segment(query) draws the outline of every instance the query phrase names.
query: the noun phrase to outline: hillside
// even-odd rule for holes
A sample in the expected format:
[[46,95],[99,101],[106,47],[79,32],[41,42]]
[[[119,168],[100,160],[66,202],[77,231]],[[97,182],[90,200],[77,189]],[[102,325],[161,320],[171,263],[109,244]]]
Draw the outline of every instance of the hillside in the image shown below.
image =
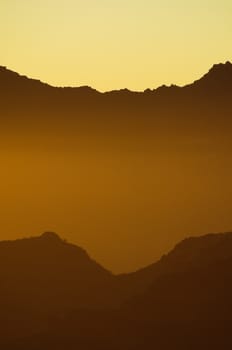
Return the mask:
[[[158,349],[176,349],[195,348],[204,349],[207,343],[211,349],[217,349],[220,344],[230,344],[231,319],[232,265],[232,233],[214,234],[187,239],[180,243],[168,254],[155,264],[126,277],[123,282],[120,276],[114,276],[90,259],[82,249],[64,242],[56,234],[46,233],[39,237],[0,243],[1,259],[1,310],[1,317],[3,324],[1,342],[6,349],[48,349],[52,346],[58,349],[73,349],[81,346],[81,349],[119,349],[133,349],[150,348],[154,343]],[[113,278],[120,285],[127,283],[133,285],[137,278],[137,284],[148,283],[143,274],[150,277],[150,286],[144,286],[144,291],[139,293],[135,289],[129,300],[118,308],[107,307],[103,300],[111,289]],[[10,328],[7,333],[3,333],[7,323]],[[37,309],[33,309],[33,300],[36,300]],[[13,328],[20,330],[20,338]],[[94,303],[99,303],[97,310],[92,299],[94,295]],[[48,311],[52,305],[52,312],[48,316]],[[12,319],[12,307],[16,318]],[[85,303],[92,300],[92,305]],[[44,312],[46,317],[40,317]]]

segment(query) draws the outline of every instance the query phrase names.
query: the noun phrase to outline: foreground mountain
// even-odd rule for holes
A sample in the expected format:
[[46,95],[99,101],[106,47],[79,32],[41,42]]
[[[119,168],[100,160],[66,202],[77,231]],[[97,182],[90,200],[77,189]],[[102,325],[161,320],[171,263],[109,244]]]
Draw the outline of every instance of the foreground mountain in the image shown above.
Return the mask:
[[31,238],[0,242],[0,302],[2,326],[0,332],[3,334],[11,334],[12,331],[19,333],[26,331],[30,332],[44,325],[52,317],[60,317],[68,312],[82,308],[97,308],[112,305],[116,295],[118,295],[115,277],[108,271],[92,260],[84,250],[74,245],[67,243],[54,233],[48,232],[40,236]]
[[187,271],[194,269],[200,269],[204,266],[209,266],[215,263],[232,259],[232,233],[226,233],[222,234],[209,234],[204,236],[187,238],[176,245],[175,248],[165,255],[157,262],[135,272],[118,276],[128,287],[130,296],[133,296],[133,291],[139,294],[144,292],[152,285],[154,281],[162,276],[171,275],[179,273],[184,273]]
[[[232,233],[214,234],[184,240],[158,262],[135,273],[123,276],[114,276],[90,259],[82,249],[68,244],[52,233],[47,233],[39,237],[11,242],[0,243],[1,259],[1,307],[4,311],[1,315],[2,324],[9,326],[8,335],[2,331],[1,342],[5,349],[97,349],[197,349],[226,349],[232,345],[230,334],[232,330],[232,298]],[[144,290],[139,292],[135,287],[133,296],[118,308],[106,307],[103,298],[98,297],[100,290],[102,296],[110,295],[109,291],[112,286],[112,280],[116,280],[121,289],[131,283],[131,287],[144,284]],[[52,313],[41,319],[41,313],[46,313],[52,304]],[[34,298],[36,299],[37,310],[32,307]],[[11,319],[12,309],[17,318]],[[90,305],[90,298],[94,298],[94,302]],[[95,306],[98,301],[100,309]],[[83,297],[84,291],[88,295]],[[23,332],[22,321],[25,327]],[[30,325],[26,324],[30,319]]]

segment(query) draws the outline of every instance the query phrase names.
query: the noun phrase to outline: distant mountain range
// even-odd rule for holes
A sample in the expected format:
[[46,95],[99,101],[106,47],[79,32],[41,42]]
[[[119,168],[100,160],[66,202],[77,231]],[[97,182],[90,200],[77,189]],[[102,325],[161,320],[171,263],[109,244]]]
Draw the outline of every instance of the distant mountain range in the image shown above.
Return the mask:
[[[151,93],[157,93],[163,90],[168,88],[172,90],[175,89],[180,89],[180,87],[175,85],[168,86],[164,85],[152,90],[147,88],[144,92],[131,91],[127,89],[115,90],[103,93],[100,92],[88,86],[74,87],[54,87],[48,84],[44,83],[39,80],[29,78],[23,75],[21,75],[2,66],[0,66],[0,77],[1,89],[2,91],[10,89],[12,90],[13,85],[16,91],[18,87],[19,88],[23,88],[31,90],[33,88],[38,91],[39,88],[43,88],[49,90],[59,90],[67,92],[75,91],[75,93],[86,94],[91,92],[97,94],[102,95],[117,94],[130,94],[141,95]],[[223,88],[231,88],[232,63],[228,61],[224,64],[222,63],[216,64],[201,78],[192,83],[181,88],[187,89],[191,87],[198,88],[206,88],[210,87],[217,90]]]
[[[164,85],[154,90],[148,89],[143,92],[136,92],[125,89],[101,93],[87,86],[74,88],[68,87],[53,87],[38,80],[28,78],[12,71],[4,67],[0,67],[0,91],[2,103],[1,108],[5,107],[10,109],[15,106],[11,104],[12,99],[19,104],[18,107],[30,107],[33,103],[37,103],[36,107],[39,109],[48,107],[48,101],[53,109],[57,111],[57,107],[67,108],[67,112],[77,112],[83,108],[91,110],[94,108],[110,107],[112,103],[118,108],[125,107],[127,102],[127,113],[131,107],[133,112],[135,111],[132,104],[143,107],[156,109],[165,99],[171,103],[178,103],[179,99],[187,99],[187,102],[191,102],[188,98],[197,99],[209,99],[216,96],[224,99],[227,95],[231,96],[232,88],[232,65],[229,61],[224,64],[216,64],[201,78],[191,84],[181,87],[175,85],[167,86]],[[168,102],[163,107],[165,108]]]
[[22,133],[24,140],[40,132],[48,135],[49,142],[54,146],[56,141],[54,136],[59,135],[66,146],[75,147],[76,141],[83,139],[83,134],[88,140],[93,139],[96,144],[104,143],[106,148],[109,143],[113,143],[119,147],[121,143],[145,145],[149,143],[149,149],[159,147],[159,140],[163,140],[168,137],[173,148],[178,143],[185,142],[186,134],[191,139],[201,139],[206,137],[214,142],[221,142],[217,140],[217,135],[223,135],[225,142],[230,144],[231,140],[230,132],[232,123],[231,119],[232,109],[231,99],[232,95],[232,65],[229,61],[224,64],[216,64],[203,77],[191,84],[183,87],[173,86],[162,86],[154,90],[147,89],[143,92],[133,92],[126,89],[117,91],[101,93],[89,87],[69,88],[52,87],[37,80],[30,79],[11,71],[4,67],[0,67],[0,94],[1,98],[0,117],[3,132],[8,134],[15,130]]
[[124,275],[113,275],[91,259],[84,250],[63,240],[56,233],[48,232],[38,237],[0,242],[0,288],[1,328],[0,346],[5,349],[100,349],[147,349],[151,348],[162,349],[225,349],[231,347],[232,313],[232,233],[212,234],[200,237],[188,238],[181,242],[169,253],[152,265],[133,273]]

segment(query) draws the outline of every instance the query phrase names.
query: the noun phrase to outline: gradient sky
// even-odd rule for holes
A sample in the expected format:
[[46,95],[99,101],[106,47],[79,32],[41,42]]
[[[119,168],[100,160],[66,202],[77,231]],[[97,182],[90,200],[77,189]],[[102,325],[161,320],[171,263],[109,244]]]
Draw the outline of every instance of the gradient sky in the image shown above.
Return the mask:
[[231,35],[232,31],[232,0],[90,0],[0,0],[0,40],[1,44],[0,59],[0,64],[18,72],[47,82],[54,85],[89,85],[101,91],[116,89],[127,87],[133,90],[142,90],[149,87],[153,88],[163,84],[177,84],[181,85],[192,82],[206,72],[215,63],[222,62],[232,59]]

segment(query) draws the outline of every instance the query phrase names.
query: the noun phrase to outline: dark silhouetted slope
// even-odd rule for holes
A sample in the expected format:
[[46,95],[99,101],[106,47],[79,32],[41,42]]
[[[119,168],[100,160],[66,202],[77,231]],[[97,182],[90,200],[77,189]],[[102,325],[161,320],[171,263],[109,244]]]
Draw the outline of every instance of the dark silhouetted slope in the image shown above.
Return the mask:
[[[62,240],[55,233],[46,233],[41,236],[13,241],[4,241],[0,243],[0,276],[2,283],[1,297],[1,302],[7,303],[12,310],[15,308],[15,304],[22,307],[35,307],[41,303],[47,303],[49,308],[54,308],[59,306],[60,309],[67,307],[73,308],[103,305],[108,303],[107,294],[103,295],[102,291],[106,290],[110,286],[114,279],[113,275],[91,259],[83,249]],[[14,290],[17,290],[17,294],[14,294]]]
[[113,275],[90,258],[84,250],[74,245],[68,243],[59,238],[56,234],[47,232],[41,236],[13,241],[6,241],[0,242],[0,304],[2,325],[1,332],[8,335],[12,332],[35,331],[37,327],[43,327],[51,317],[61,317],[69,311],[81,308],[97,308],[109,306],[113,304],[117,293],[117,284]]
[[175,248],[165,255],[157,262],[135,272],[127,274],[123,274],[118,276],[128,287],[128,291],[129,295],[141,293],[148,289],[154,281],[162,276],[167,274],[169,275],[175,273],[182,273],[191,269],[200,268],[215,263],[232,259],[232,233],[224,233],[222,234],[210,234],[200,237],[193,237],[187,238],[175,246]]
[[231,80],[232,72],[232,66],[231,62],[228,61],[224,64],[220,63],[221,64],[216,64],[201,78],[193,83],[193,86],[196,88],[215,90],[216,92],[220,92],[222,90],[227,91],[225,90],[231,91],[232,89],[232,78]]
[[[152,284],[144,293],[134,298],[118,311],[105,313],[91,314],[87,318],[80,314],[72,317],[71,326],[60,324],[61,329],[67,329],[61,342],[65,345],[71,338],[73,343],[82,344],[84,349],[92,348],[113,349],[148,349],[152,348],[161,349],[216,349],[221,348],[225,349],[231,347],[232,343],[230,334],[232,329],[232,318],[231,314],[232,306],[232,233],[209,235],[197,238],[189,238],[179,244],[165,257],[158,263],[160,274],[156,276]],[[81,330],[78,329],[81,322],[82,324]],[[47,338],[55,340],[55,336]],[[91,332],[85,331],[88,327]],[[94,334],[93,338],[88,334]],[[92,323],[88,323],[91,318]]]
[[[232,324],[232,293],[232,233],[212,234],[200,237],[186,239],[180,243],[157,263],[133,274],[137,278],[143,280],[144,271],[149,270],[154,279],[144,291],[136,295],[136,290],[133,297],[119,308],[105,308],[100,309],[91,307],[71,310],[61,313],[54,309],[54,314],[49,316],[49,321],[41,326],[38,317],[34,325],[35,329],[27,327],[27,334],[9,334],[9,340],[5,335],[0,339],[5,349],[48,349],[55,348],[59,350],[80,348],[84,350],[91,349],[182,349],[208,349],[229,348],[232,344],[231,338]],[[86,280],[88,276],[96,276],[89,279],[96,281],[91,284],[92,293],[97,291],[99,286],[107,289],[107,284],[101,283],[109,277],[110,273],[91,260],[81,248],[67,244],[56,235],[52,233],[47,233],[39,237],[11,242],[1,242],[0,251],[5,252],[5,262],[9,266],[13,256],[14,273],[8,272],[4,277],[1,266],[1,282],[6,281],[6,275],[11,277],[17,285],[17,296],[20,292],[19,280],[24,286],[24,293],[32,290],[28,282],[28,271],[33,270],[33,274],[29,276],[29,280],[38,288],[38,281],[45,281],[43,295],[47,294],[48,299],[43,299],[42,307],[48,306],[51,301],[59,295],[60,303],[67,294],[61,295],[57,283],[58,278],[61,283],[60,275],[66,274],[66,283],[70,278],[69,274],[71,269],[72,285],[76,285],[75,278]],[[14,296],[15,300],[18,304],[13,306],[21,308],[21,315],[25,312],[21,304],[21,300]],[[49,295],[47,284],[53,285],[53,294]],[[3,308],[7,313],[10,309],[9,305]],[[44,258],[41,262],[41,254],[44,250]],[[75,303],[74,299],[70,298],[69,303]],[[13,254],[9,254],[9,249],[13,249]],[[80,271],[84,272],[84,276],[80,277]],[[41,276],[37,273],[38,269],[42,272]],[[74,286],[75,293],[80,293]],[[117,280],[122,283],[120,275]],[[40,258],[40,266],[36,261]],[[103,288],[101,293],[105,295]]]

